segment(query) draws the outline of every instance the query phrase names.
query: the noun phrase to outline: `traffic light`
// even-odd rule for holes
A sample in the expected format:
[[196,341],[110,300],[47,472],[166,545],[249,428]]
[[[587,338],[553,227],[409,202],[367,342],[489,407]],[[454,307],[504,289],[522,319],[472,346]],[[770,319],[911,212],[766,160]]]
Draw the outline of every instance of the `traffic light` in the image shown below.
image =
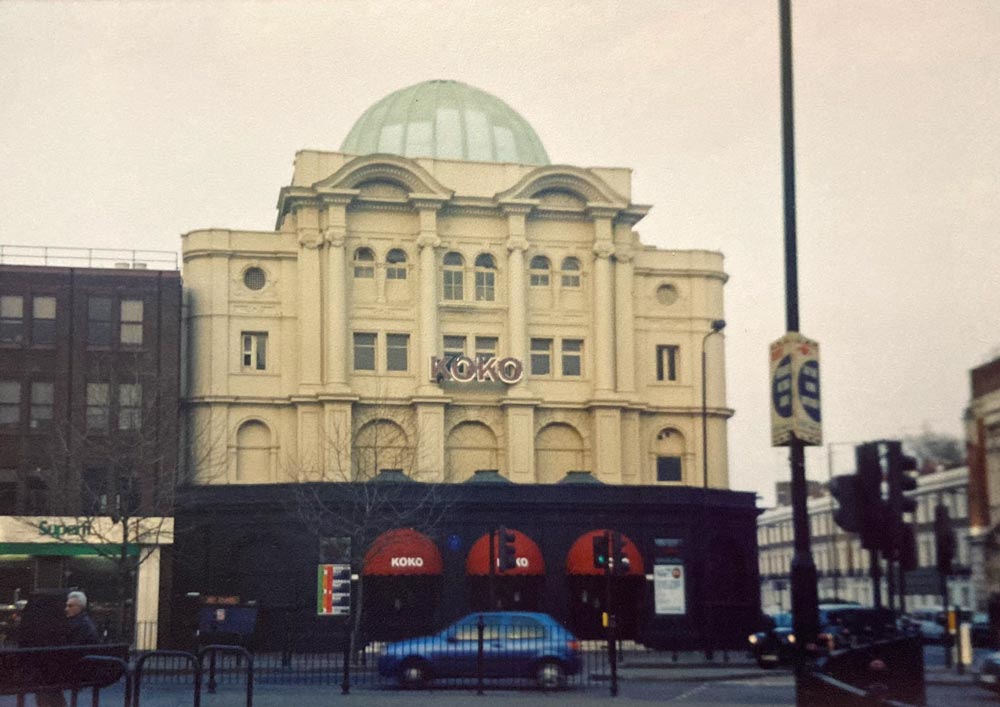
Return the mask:
[[870,551],[882,547],[885,531],[886,504],[882,501],[881,488],[883,474],[878,441],[856,446],[857,482],[860,533],[862,546]]
[[861,528],[861,512],[859,495],[859,478],[857,474],[835,476],[830,483],[830,492],[837,501],[840,507],[834,512],[834,519],[838,526],[846,531],[857,533]]
[[499,570],[505,571],[516,567],[516,559],[515,534],[513,530],[501,527],[498,534],[500,542],[499,547]]
[[945,577],[952,574],[952,563],[955,555],[956,543],[955,534],[951,524],[948,509],[943,504],[938,504],[935,509],[935,519],[934,526],[938,574]]
[[898,558],[901,572],[911,572],[918,569],[918,560],[915,536],[914,531],[912,526],[903,522],[897,533],[898,543]]
[[630,567],[630,562],[625,552],[625,536],[621,533],[616,531],[611,534],[611,545],[610,549],[611,565],[611,570],[614,575],[626,575]]
[[915,458],[903,454],[900,441],[887,441],[889,502],[890,508],[894,517],[899,517],[903,513],[913,513],[916,509],[916,499],[904,496],[904,492],[914,490],[917,485],[917,480],[906,472],[917,470],[917,463]]
[[607,535],[603,533],[598,535],[593,536],[593,567],[599,569],[604,570],[608,567],[609,545],[609,539]]

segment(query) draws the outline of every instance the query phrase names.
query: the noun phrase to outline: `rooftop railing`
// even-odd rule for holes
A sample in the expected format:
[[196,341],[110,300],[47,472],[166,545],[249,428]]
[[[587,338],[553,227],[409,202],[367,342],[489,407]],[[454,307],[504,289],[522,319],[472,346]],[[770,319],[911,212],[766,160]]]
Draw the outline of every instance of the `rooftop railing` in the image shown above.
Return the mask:
[[171,251],[68,247],[0,245],[0,265],[24,265],[68,267],[168,270],[179,270],[179,258],[178,253]]

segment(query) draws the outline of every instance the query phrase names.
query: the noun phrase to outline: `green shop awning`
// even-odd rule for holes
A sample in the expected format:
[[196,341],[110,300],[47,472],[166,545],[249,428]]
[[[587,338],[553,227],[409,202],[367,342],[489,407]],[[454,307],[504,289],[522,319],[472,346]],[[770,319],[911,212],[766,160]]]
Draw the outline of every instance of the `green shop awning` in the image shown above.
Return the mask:
[[[57,543],[0,543],[0,556],[15,555],[56,556],[100,556],[112,558],[120,557],[121,551],[121,545],[109,545],[93,546],[85,544]],[[134,557],[139,555],[140,546],[133,544],[127,544],[127,555]]]

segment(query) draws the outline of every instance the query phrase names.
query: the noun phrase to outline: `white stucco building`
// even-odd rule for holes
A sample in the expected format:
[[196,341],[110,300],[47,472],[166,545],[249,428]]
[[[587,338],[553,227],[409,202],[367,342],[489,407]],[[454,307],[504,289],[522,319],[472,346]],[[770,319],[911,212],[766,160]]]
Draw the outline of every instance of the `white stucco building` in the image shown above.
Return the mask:
[[[274,231],[197,230],[183,236],[183,274],[187,297],[189,443],[210,451],[196,456],[205,483],[263,483],[366,478],[388,467],[420,479],[464,481],[478,470],[493,469],[515,483],[553,483],[580,469],[609,484],[703,484],[702,378],[705,374],[709,486],[728,488],[724,335],[711,336],[713,322],[723,319],[723,257],[719,252],[666,250],[644,244],[634,228],[651,207],[633,202],[630,169],[552,165],[533,128],[501,100],[456,81],[430,81],[392,93],[361,116],[338,152],[302,151],[296,155],[291,183],[280,190]],[[707,348],[707,371],[701,371],[701,348]]]

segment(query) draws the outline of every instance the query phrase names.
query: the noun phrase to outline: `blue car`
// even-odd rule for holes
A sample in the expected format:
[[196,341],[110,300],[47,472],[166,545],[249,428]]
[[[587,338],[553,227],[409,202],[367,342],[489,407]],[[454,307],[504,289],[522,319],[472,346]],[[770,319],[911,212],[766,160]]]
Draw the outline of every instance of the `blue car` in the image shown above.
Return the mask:
[[424,687],[430,680],[445,678],[475,678],[477,674],[479,617],[483,617],[483,673],[485,678],[533,678],[542,689],[552,689],[565,686],[567,676],[578,673],[581,665],[579,641],[552,617],[542,613],[518,612],[486,612],[467,615],[438,634],[404,640],[387,645],[380,656],[378,666],[380,675],[397,679],[404,688]]

